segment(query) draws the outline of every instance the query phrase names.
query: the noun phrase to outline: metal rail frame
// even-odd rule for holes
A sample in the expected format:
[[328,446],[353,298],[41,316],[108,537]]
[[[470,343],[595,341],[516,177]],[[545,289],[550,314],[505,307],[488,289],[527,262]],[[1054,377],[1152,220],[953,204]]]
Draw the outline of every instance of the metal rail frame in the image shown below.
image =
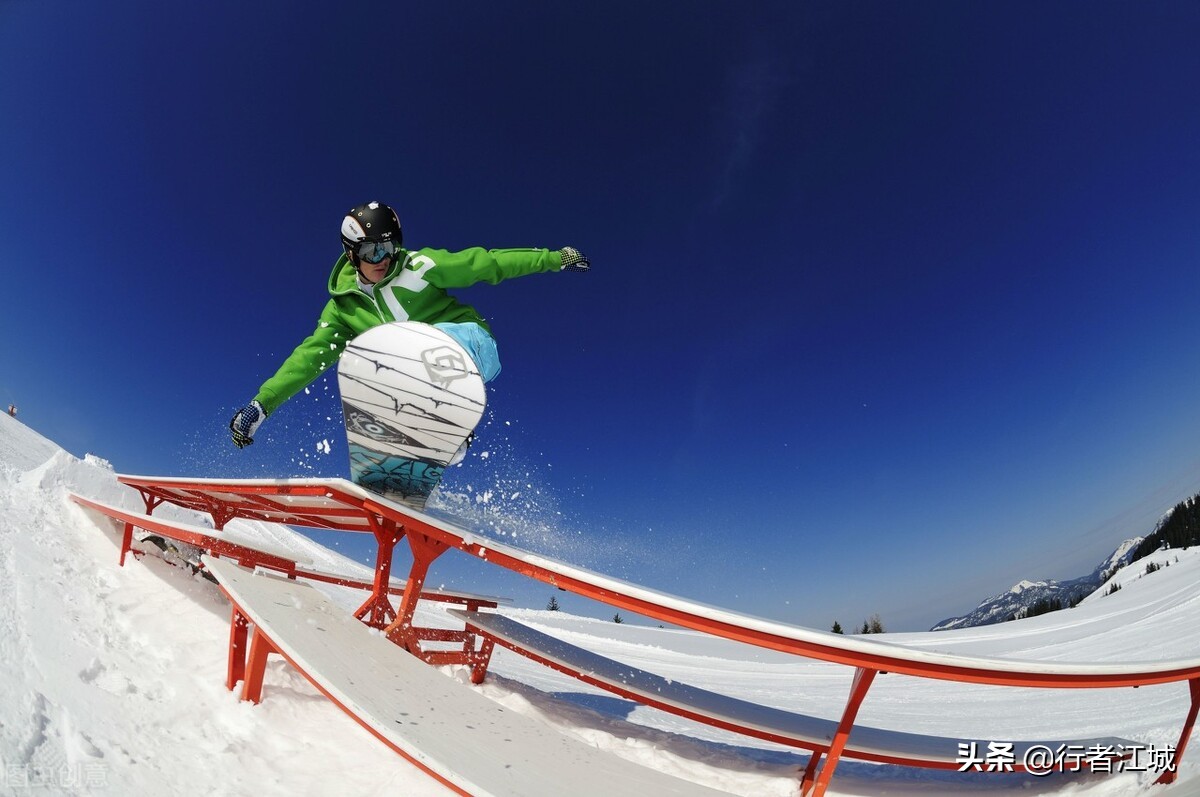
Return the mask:
[[[462,663],[472,667],[472,677],[482,679],[492,648],[485,636],[483,648],[475,650],[473,633],[414,628],[412,621],[431,564],[448,550],[455,549],[555,587],[655,619],[743,643],[853,667],[856,674],[832,744],[826,751],[816,750],[800,780],[803,797],[822,797],[828,787],[861,707],[877,674],[882,672],[969,683],[1046,688],[1115,688],[1188,681],[1190,703],[1176,747],[1175,769],[1164,771],[1155,783],[1173,783],[1200,710],[1200,666],[1169,670],[1096,673],[1041,672],[936,663],[903,656],[864,652],[776,634],[712,618],[614,590],[486,547],[424,520],[405,507],[340,488],[338,482],[232,481],[165,479],[119,476],[119,480],[141,492],[149,513],[164,501],[211,513],[215,524],[237,517],[374,534],[379,548],[372,594],[355,615],[374,626],[387,619],[384,630],[389,639],[430,663]],[[407,536],[413,559],[400,605],[392,612],[386,590],[396,544]],[[448,653],[423,651],[420,640],[463,641],[463,650]],[[323,504],[297,511],[286,504],[287,497],[319,497]],[[230,651],[245,649],[244,637],[237,643],[231,634]]]

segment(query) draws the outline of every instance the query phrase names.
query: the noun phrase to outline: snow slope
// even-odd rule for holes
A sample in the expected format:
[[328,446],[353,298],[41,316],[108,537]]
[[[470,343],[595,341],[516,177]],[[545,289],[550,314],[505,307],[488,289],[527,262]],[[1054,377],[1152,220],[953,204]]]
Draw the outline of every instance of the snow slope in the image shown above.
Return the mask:
[[[372,739],[282,662],[272,659],[262,705],[241,704],[223,685],[229,608],[213,585],[151,556],[117,567],[119,539],[114,527],[67,500],[69,490],[138,509],[141,502],[98,457],[74,458],[10,417],[0,415],[0,794],[223,795],[365,794],[444,795],[447,791]],[[793,796],[806,754],[688,722],[600,692],[500,650],[483,692],[512,710],[533,715],[610,751],[738,795]],[[1133,690],[1030,690],[945,683],[882,675],[862,708],[861,723],[957,737],[996,739],[1119,735],[1157,747],[1174,743],[1186,708],[1186,686],[1179,684]],[[1161,571],[1145,573],[1147,559],[1114,575],[1122,590],[1106,596],[1104,587],[1075,609],[995,626],[934,633],[889,635],[889,640],[936,650],[1033,658],[1111,661],[1193,656],[1200,650],[1200,556],[1194,550],[1155,553]],[[685,631],[616,624],[544,611],[507,609],[526,623],[664,676],[780,707],[828,716],[838,715],[850,685],[851,671]],[[1149,789],[1153,774],[1027,776],[944,773],[847,761],[839,767],[832,795],[1065,795],[1200,794],[1200,762],[1194,750],[1174,786]],[[285,527],[235,521],[237,534],[287,547],[324,568],[367,575],[366,569]],[[325,587],[350,609],[363,597],[354,591]],[[449,624],[439,609],[422,610],[421,623]],[[445,675],[466,680],[464,674],[447,667]]]

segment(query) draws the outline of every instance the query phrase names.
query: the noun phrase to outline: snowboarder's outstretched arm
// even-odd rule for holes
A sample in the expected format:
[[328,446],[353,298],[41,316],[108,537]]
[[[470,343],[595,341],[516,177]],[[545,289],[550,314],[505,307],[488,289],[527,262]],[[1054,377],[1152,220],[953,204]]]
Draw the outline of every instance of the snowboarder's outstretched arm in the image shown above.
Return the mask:
[[336,361],[354,333],[339,319],[334,303],[330,302],[326,306],[314,331],[288,357],[273,376],[263,383],[254,399],[236,412],[230,423],[231,437],[237,447],[242,448],[252,443],[254,435],[265,418],[286,401],[313,381]]
[[482,282],[496,284],[504,280],[529,274],[566,270],[588,271],[591,261],[574,247],[565,247],[559,250],[537,249],[487,249],[475,247],[455,252],[445,250],[421,249],[411,255],[406,267],[419,275],[428,283],[442,289],[463,288]]

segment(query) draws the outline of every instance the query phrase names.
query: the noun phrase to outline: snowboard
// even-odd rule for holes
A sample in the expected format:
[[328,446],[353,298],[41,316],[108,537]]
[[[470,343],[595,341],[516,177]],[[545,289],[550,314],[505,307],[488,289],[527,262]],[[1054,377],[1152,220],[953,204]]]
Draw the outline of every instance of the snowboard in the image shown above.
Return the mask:
[[373,492],[416,509],[423,509],[433,489],[440,483],[444,470],[481,420],[486,404],[486,387],[473,360],[456,340],[434,326],[413,322],[394,322],[375,327],[354,338],[343,352],[338,365],[338,379],[348,440],[352,481]]

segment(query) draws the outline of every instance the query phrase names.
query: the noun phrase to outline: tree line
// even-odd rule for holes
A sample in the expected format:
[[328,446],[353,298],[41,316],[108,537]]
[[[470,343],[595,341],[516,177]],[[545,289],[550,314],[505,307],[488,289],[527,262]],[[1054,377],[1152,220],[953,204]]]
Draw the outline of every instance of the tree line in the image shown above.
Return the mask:
[[1140,543],[1131,556],[1132,563],[1164,547],[1173,548],[1186,548],[1200,543],[1200,494],[1187,499],[1176,505],[1155,531]]
[[[863,624],[853,633],[864,634],[872,634],[887,633],[882,621],[880,615],[877,613],[871,616],[868,620],[864,620]],[[845,632],[839,621],[835,621],[831,629],[832,633],[840,634],[844,634]]]

